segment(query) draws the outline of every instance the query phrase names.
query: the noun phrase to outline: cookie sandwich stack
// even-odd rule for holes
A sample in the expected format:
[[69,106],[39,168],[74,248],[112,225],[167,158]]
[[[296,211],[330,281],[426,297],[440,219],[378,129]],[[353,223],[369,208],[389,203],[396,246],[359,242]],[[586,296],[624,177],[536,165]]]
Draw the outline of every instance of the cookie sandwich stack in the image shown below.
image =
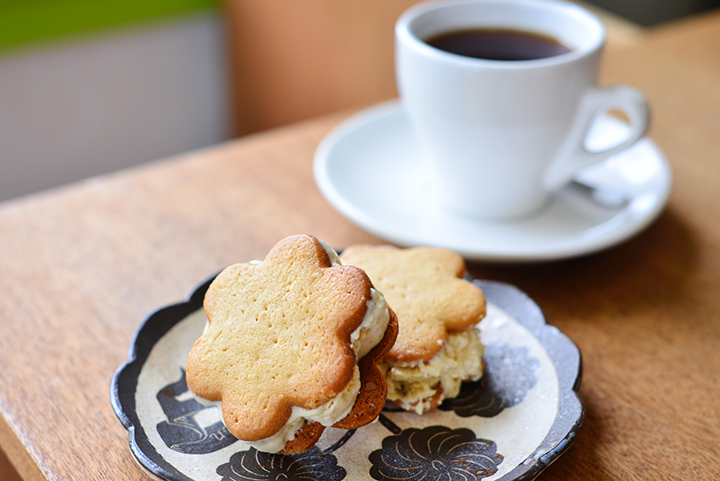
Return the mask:
[[264,261],[236,264],[223,270],[210,285],[205,297],[204,306],[208,321],[205,331],[192,348],[186,366],[188,387],[200,402],[219,405],[226,428],[247,448],[253,447],[260,451],[292,454],[306,451],[316,443],[326,426],[354,429],[373,421],[383,408],[387,390],[385,379],[377,366],[378,360],[386,355],[397,337],[397,320],[380,291],[375,289],[367,274],[357,267],[341,265],[337,255],[327,244],[311,236],[299,235],[284,239],[271,250]]
[[341,256],[320,239],[305,234],[282,239],[262,261],[235,264],[223,270],[210,285],[203,301],[208,325],[189,353],[186,368],[188,388],[201,403],[217,405],[226,428],[239,440],[241,448],[292,455],[312,449],[327,426],[353,430],[376,420],[388,399],[405,410],[421,414],[458,395],[462,383],[479,379],[483,372],[483,347],[477,325],[485,315],[485,299],[480,289],[465,279],[464,259],[449,250],[434,248],[399,249],[394,247],[357,245],[345,249]]

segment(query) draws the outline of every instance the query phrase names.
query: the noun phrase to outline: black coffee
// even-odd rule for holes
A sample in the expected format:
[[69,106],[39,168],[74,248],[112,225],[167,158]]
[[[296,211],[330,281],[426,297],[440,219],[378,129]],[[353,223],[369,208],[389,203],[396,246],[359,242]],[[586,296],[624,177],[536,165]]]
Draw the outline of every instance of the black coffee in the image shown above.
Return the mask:
[[571,50],[552,37],[528,32],[506,29],[471,29],[448,32],[431,38],[425,42],[436,48],[455,54],[482,59],[511,61],[540,59],[557,56],[569,52]]

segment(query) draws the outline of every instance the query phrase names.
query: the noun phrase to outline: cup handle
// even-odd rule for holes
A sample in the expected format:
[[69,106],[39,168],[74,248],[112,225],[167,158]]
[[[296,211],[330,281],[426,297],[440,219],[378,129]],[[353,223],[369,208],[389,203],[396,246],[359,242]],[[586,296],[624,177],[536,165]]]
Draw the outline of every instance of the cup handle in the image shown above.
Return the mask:
[[[585,94],[574,123],[568,136],[555,161],[547,171],[545,179],[545,187],[551,192],[559,189],[571,181],[576,172],[582,168],[602,160],[631,146],[645,134],[649,125],[650,115],[649,107],[643,94],[634,88],[627,86],[614,86],[602,88],[594,88]],[[590,152],[584,147],[584,142],[593,123],[601,113],[609,109],[615,109],[623,111],[628,117],[630,124],[630,135],[626,140],[608,149],[597,152]]]

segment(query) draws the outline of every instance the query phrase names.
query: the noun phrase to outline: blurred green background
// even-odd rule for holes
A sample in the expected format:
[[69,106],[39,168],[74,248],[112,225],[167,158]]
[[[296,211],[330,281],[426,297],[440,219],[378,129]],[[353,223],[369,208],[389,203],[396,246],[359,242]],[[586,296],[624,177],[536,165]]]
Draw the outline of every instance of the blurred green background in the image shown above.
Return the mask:
[[4,49],[77,35],[82,33],[97,32],[133,23],[150,21],[214,7],[219,2],[212,0],[0,0],[0,49]]

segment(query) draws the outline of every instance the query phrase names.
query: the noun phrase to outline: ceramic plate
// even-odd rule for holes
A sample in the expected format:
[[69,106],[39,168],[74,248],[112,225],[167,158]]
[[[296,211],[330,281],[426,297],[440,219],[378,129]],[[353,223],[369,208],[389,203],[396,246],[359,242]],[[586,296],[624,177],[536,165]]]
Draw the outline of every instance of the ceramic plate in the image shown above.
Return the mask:
[[253,449],[242,451],[235,447],[235,438],[226,430],[216,410],[195,402],[185,383],[184,368],[187,355],[206,323],[201,303],[210,281],[201,284],[186,301],[157,310],[143,321],[133,342],[128,360],[112,378],[111,398],[114,411],[128,431],[131,452],[147,473],[164,480],[256,480],[296,479],[324,481],[371,479],[380,481],[413,480],[532,480],[570,446],[582,424],[585,410],[577,395],[581,373],[581,358],[577,347],[555,327],[547,325],[539,307],[525,294],[509,284],[474,279],[488,299],[488,314],[479,327],[485,348],[486,371],[481,381],[465,384],[458,398],[445,402],[439,409],[421,416],[386,407],[377,422],[351,432],[328,427],[320,441],[310,452],[294,456],[260,453]]
[[[407,118],[399,102],[393,101],[364,110],[339,125],[322,140],[315,153],[314,174],[319,189],[333,207],[358,226],[384,239],[402,246],[432,245],[454,250],[468,259],[487,261],[520,262],[555,260],[583,255],[611,247],[639,233],[657,217],[667,202],[671,186],[671,170],[662,152],[649,138],[644,138],[628,149],[582,171],[576,178],[583,184],[574,183],[559,192],[535,215],[510,221],[488,221],[453,214],[442,209],[434,199],[432,184],[423,166],[423,155],[416,143]],[[610,116],[601,116],[588,133],[587,146],[591,151],[599,151],[616,144],[627,135],[628,126]]]

